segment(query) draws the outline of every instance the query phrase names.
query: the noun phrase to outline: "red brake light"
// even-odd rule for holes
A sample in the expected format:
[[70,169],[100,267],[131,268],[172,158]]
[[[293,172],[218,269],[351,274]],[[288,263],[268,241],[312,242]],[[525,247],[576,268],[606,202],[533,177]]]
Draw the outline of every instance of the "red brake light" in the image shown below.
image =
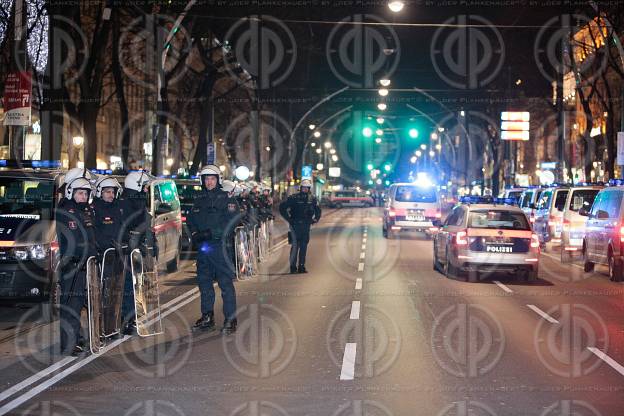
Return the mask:
[[539,248],[540,246],[539,240],[537,234],[532,234],[531,239],[531,245],[530,243],[531,248]]
[[456,245],[468,245],[467,231],[463,230],[465,231],[461,231],[457,232],[455,240]]
[[182,216],[181,218],[182,222],[186,222],[186,218],[187,220],[186,216]]
[[557,225],[558,221],[557,217],[551,214],[549,217],[548,225],[551,226]]
[[442,213],[439,211],[437,211],[435,217],[439,219],[442,217]]

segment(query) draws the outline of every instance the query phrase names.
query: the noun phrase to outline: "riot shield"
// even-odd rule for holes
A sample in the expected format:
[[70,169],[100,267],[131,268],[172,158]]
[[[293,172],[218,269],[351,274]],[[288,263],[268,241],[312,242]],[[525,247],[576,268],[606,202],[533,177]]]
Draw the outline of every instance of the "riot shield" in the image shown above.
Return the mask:
[[249,277],[249,257],[247,239],[247,233],[245,232],[245,228],[241,226],[235,229],[235,256],[236,276],[238,280],[247,280]]
[[144,258],[139,249],[135,249],[131,253],[130,259],[132,271],[135,305],[137,332],[139,336],[145,337],[160,334],[163,332],[161,317],[159,290],[156,262],[149,252]]
[[86,265],[87,293],[88,303],[87,301],[88,311],[88,324],[90,349],[93,354],[98,354],[103,346],[101,338],[101,290],[99,269],[96,257],[93,256],[88,258]]
[[121,310],[123,298],[124,286],[124,268],[123,259],[119,252],[113,248],[109,248],[104,253],[101,264],[102,305],[102,333],[105,338],[119,334],[121,330]]

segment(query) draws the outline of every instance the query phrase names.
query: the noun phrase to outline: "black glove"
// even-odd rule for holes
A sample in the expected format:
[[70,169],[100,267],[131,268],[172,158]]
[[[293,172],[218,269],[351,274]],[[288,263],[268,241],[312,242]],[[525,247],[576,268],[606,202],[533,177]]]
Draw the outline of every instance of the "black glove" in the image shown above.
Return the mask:
[[196,232],[192,234],[192,238],[193,242],[195,245],[199,245],[204,242],[212,239],[212,233],[210,229],[205,230],[200,232]]

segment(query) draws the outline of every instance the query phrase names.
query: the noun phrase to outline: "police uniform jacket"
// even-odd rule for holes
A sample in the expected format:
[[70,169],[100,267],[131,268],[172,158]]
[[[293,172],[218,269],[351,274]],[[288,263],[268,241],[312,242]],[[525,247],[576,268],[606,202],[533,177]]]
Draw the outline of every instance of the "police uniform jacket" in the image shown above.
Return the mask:
[[122,244],[122,231],[123,215],[119,200],[115,199],[109,203],[100,198],[96,198],[93,203],[95,216],[95,227],[97,235],[97,240],[99,248],[101,252],[108,248],[114,247],[118,244]]
[[86,261],[88,257],[97,255],[97,246],[95,232],[93,207],[87,203],[77,203],[73,200],[66,200],[62,205],[56,209],[56,230],[61,258],[77,263]]
[[309,225],[321,219],[321,210],[315,197],[308,193],[299,192],[287,198],[287,200],[281,203],[279,209],[282,216],[292,225]]
[[222,240],[225,236],[235,224],[236,217],[240,214],[239,207],[235,199],[230,198],[227,192],[216,188],[212,190],[204,189],[195,200],[193,207],[187,218],[187,224],[192,234],[201,234],[205,236],[204,240]]

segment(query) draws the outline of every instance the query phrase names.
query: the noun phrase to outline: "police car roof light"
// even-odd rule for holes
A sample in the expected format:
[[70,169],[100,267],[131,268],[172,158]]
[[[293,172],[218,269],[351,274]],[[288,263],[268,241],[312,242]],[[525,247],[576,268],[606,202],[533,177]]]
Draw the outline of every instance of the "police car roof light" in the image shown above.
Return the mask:
[[624,179],[610,179],[608,183],[610,187],[611,186],[623,186],[624,184]]
[[59,169],[61,166],[61,162],[58,160],[22,160],[6,159],[2,159],[0,162],[0,167],[23,168],[48,169]]

